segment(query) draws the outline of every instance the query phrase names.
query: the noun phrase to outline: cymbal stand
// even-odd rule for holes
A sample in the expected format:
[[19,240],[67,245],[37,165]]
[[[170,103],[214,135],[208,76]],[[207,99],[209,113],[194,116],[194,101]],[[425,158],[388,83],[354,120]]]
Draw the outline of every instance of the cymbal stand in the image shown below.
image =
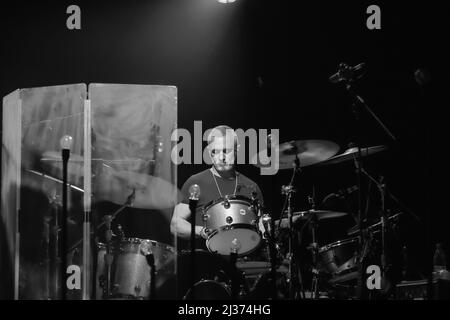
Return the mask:
[[312,271],[313,275],[312,280],[312,286],[311,288],[313,295],[312,294],[313,299],[318,299],[318,283],[319,279],[318,258],[318,246],[317,239],[316,235],[318,226],[318,221],[315,209],[315,205],[314,196],[312,197],[308,197],[308,201],[311,206],[310,215],[311,213],[310,223],[309,221],[312,235],[312,242],[309,247],[312,251],[312,262],[313,266]]
[[265,213],[261,215],[262,222],[264,229],[264,235],[266,239],[269,250],[269,257],[271,266],[270,270],[271,286],[271,292],[272,298],[274,301],[277,297],[276,282],[276,265],[277,253],[276,248],[275,229],[274,222],[269,213]]
[[[129,195],[125,203],[117,210],[111,215],[111,222],[115,219],[117,215],[130,205],[131,207],[135,198],[135,189],[133,189],[132,193]],[[81,239],[73,245],[69,250],[69,252],[70,252],[78,247],[83,241],[83,239]],[[99,224],[96,228],[96,232],[100,230],[106,223],[105,219],[103,222]],[[121,227],[119,224],[118,228],[120,229]]]
[[280,222],[285,210],[287,204],[287,209],[289,225],[288,249],[289,271],[290,278],[289,281],[289,295],[290,299],[296,299],[298,288],[296,288],[299,279],[297,279],[297,269],[294,263],[294,252],[293,248],[294,238],[294,230],[292,208],[292,194],[296,192],[293,185],[294,180],[296,175],[300,170],[300,162],[298,157],[296,154],[293,166],[293,170],[291,178],[289,185],[282,185],[282,194],[286,196],[285,205],[283,206],[283,210],[280,216]]

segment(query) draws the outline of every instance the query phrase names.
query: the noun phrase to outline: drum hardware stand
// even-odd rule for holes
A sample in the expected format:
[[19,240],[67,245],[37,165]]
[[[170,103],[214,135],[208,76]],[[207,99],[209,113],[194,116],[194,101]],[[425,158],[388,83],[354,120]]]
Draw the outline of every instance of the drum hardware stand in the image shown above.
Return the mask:
[[[53,273],[53,288],[48,290],[48,299],[58,299],[60,292],[60,285],[61,281],[59,277],[60,275],[61,262],[60,243],[60,233],[61,229],[59,223],[59,208],[61,205],[60,199],[56,193],[50,199],[51,211],[54,217],[49,219],[54,221],[51,234],[53,238],[52,249],[53,251],[53,259],[50,259],[49,263],[51,262],[52,266],[50,266],[47,275],[47,280],[49,283]],[[50,253],[50,241],[48,241],[48,245],[47,249]],[[49,253],[49,259],[52,254]]]
[[111,267],[113,259],[111,244],[112,244],[112,238],[113,234],[111,228],[112,217],[111,215],[108,215],[104,216],[104,221],[106,225],[105,235],[106,241],[106,251],[104,259],[105,263],[106,271],[106,275],[104,293],[105,297],[110,297],[111,295]]
[[150,268],[150,292],[149,299],[151,300],[155,300],[156,298],[156,274],[155,259],[153,254],[150,250],[145,256],[148,264]]
[[44,219],[44,233],[43,231],[44,239],[44,245],[45,251],[44,255],[45,281],[45,296],[47,300],[51,300],[51,291],[50,293],[51,287],[50,282],[51,276],[51,272],[50,239],[50,226],[51,216],[46,216]]
[[[352,86],[355,80],[359,79],[362,76],[356,77],[354,72],[354,68],[349,67],[346,63],[340,63],[338,72],[339,78],[337,82],[344,82],[345,88],[353,100],[352,109],[355,118],[356,128],[355,137],[361,137],[361,126],[359,114],[358,105],[362,106],[372,116],[387,135],[395,142],[396,138],[359,95],[353,90]],[[359,239],[359,253],[360,255],[363,245],[362,204],[361,178],[362,174],[362,168],[361,141],[358,141],[357,146],[358,150],[357,155],[355,158],[358,192],[358,217]],[[358,274],[357,295],[360,300],[362,298],[363,282],[364,273],[363,272],[362,264],[358,262]]]
[[308,197],[308,201],[311,206],[311,217],[309,222],[311,230],[312,236],[312,242],[309,247],[312,251],[312,266],[313,264],[312,271],[313,276],[312,279],[312,285],[311,289],[312,293],[312,299],[318,299],[318,283],[319,279],[318,256],[318,245],[316,236],[318,225],[318,221],[315,209],[314,195]]
[[193,300],[195,300],[195,284],[196,276],[195,267],[196,269],[195,262],[195,240],[196,236],[195,232],[196,222],[196,210],[200,194],[200,188],[196,183],[189,188],[190,197],[189,198],[189,207],[191,214],[191,234],[190,236],[191,248],[191,295]]
[[[116,216],[126,208],[133,205],[133,204],[135,197],[135,193],[136,189],[133,189],[132,193],[129,195],[125,203],[117,210],[111,215],[110,214],[111,219],[111,223],[116,217]],[[82,244],[83,239],[81,239],[73,245],[69,250],[69,252],[70,252],[75,249],[81,244]],[[96,228],[96,232],[97,231],[107,223],[104,219],[103,222],[99,224]],[[119,234],[121,231],[124,238],[124,236],[123,231],[121,226],[119,225],[118,224]]]
[[276,249],[275,230],[274,221],[267,212],[261,216],[263,226],[265,230],[264,233],[269,249],[269,257],[271,266],[270,273],[272,296],[272,300],[275,300],[277,298],[276,281],[276,260],[277,258],[276,253]]
[[239,246],[239,244],[233,240],[233,246],[230,253],[230,262],[232,270],[231,289],[232,296],[232,300],[237,300],[239,296],[240,288],[239,280],[238,275],[238,270],[236,265]]
[[[60,268],[61,276],[61,299],[66,300],[67,288],[66,278],[67,274],[66,272],[67,268],[67,255],[66,251],[67,241],[67,219],[68,213],[67,202],[67,186],[68,182],[67,171],[68,163],[70,156],[70,146],[72,137],[68,136],[64,136],[61,141],[62,147],[62,153],[61,151],[63,167],[62,200],[61,233],[61,243],[60,247],[61,257],[61,264]],[[70,144],[65,144],[65,142],[70,142]]]
[[298,282],[301,278],[297,277],[297,269],[294,263],[294,252],[293,248],[294,236],[294,230],[292,208],[292,194],[297,191],[293,188],[293,183],[297,172],[300,172],[300,161],[297,155],[296,148],[291,152],[295,152],[295,158],[293,164],[293,170],[290,182],[288,186],[282,185],[282,194],[286,196],[285,202],[280,217],[280,224],[287,205],[287,209],[289,225],[288,253],[289,265],[289,295],[290,299],[296,299],[297,295],[298,287],[297,289]]
[[[101,223],[95,228],[96,232],[100,230],[105,224],[107,225],[105,233],[106,238],[107,250],[105,254],[105,264],[108,268],[108,264],[112,264],[113,258],[111,252],[111,246],[112,238],[114,235],[111,229],[111,224],[118,214],[123,211],[127,206],[132,206],[135,198],[135,189],[133,189],[132,193],[128,196],[126,202],[117,210],[111,215],[105,215],[102,223]],[[100,285],[103,289],[105,297],[109,297],[110,292],[110,275],[107,274],[106,276],[96,275],[99,277]],[[119,244],[125,236],[121,225],[117,225],[117,232],[118,240]],[[70,253],[78,247],[83,243],[83,239],[81,239],[73,245],[68,251]],[[95,288],[95,280],[94,282],[94,290]]]

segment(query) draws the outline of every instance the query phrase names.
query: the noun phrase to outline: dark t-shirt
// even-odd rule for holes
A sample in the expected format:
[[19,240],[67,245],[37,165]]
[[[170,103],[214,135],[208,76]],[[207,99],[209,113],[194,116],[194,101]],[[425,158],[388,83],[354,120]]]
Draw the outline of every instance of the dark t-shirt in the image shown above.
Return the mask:
[[[202,210],[204,207],[221,198],[221,193],[223,197],[227,195],[232,196],[236,187],[236,195],[251,198],[253,192],[256,192],[260,204],[263,205],[263,196],[260,189],[256,183],[241,173],[236,172],[237,182],[237,187],[236,184],[236,179],[225,179],[219,176],[215,176],[217,184],[220,189],[220,193],[216,185],[211,169],[207,169],[199,173],[191,176],[184,184],[181,190],[183,197],[182,203],[188,204],[190,195],[189,192],[189,188],[196,183],[200,188],[200,195],[196,212],[196,226],[203,226],[202,214],[203,214]],[[197,243],[202,243],[203,245],[197,248],[205,249],[204,240],[202,241],[197,241]]]

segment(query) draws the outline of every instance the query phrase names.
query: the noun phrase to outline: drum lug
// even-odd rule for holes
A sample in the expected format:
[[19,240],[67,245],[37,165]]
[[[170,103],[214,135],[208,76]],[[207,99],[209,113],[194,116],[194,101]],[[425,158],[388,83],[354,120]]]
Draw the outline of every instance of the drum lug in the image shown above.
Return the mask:
[[119,289],[119,284],[114,284],[111,291],[113,294],[117,293]]
[[226,219],[226,221],[228,224],[232,224],[233,222],[233,218],[230,216],[229,215]]
[[210,217],[210,215],[208,214],[203,214],[203,218],[202,216],[204,222],[206,222]]
[[137,284],[134,288],[134,290],[137,296],[139,295],[141,291],[141,287],[138,285]]
[[227,196],[226,195],[223,203],[223,207],[224,205],[225,209],[229,209],[231,205],[230,204],[229,197]]

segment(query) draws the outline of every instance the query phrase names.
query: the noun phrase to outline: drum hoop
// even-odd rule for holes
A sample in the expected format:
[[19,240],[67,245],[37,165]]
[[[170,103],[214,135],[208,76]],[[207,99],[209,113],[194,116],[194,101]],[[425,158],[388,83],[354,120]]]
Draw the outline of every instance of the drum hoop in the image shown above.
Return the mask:
[[227,200],[232,203],[235,202],[241,202],[249,206],[251,206],[252,201],[251,200],[251,199],[245,196],[239,195],[229,195],[231,196],[223,197],[222,197],[216,200],[210,202],[205,205],[204,210],[206,211],[210,209],[210,208]]
[[337,247],[339,247],[343,245],[357,241],[359,239],[356,237],[352,237],[354,238],[343,239],[345,240],[339,240],[324,246],[319,248],[319,253],[321,253]]
[[[229,230],[236,229],[245,229],[253,231],[259,236],[259,240],[258,245],[254,248],[250,250],[243,253],[238,253],[237,257],[241,257],[249,254],[253,252],[258,249],[261,245],[263,241],[262,240],[261,232],[259,231],[258,230],[256,226],[252,226],[248,224],[234,224],[226,226],[225,226],[214,230],[208,237],[206,240],[206,246],[211,253],[220,254],[211,250],[209,244],[210,244],[210,240],[216,235],[221,232],[225,229]],[[251,226],[250,228],[247,226]],[[241,227],[244,226],[246,227]]]
[[[177,252],[176,251],[174,247],[164,243],[157,241],[154,240],[137,238],[133,237],[134,238],[123,238],[121,242],[120,241],[120,246],[122,246],[122,244],[140,244],[144,242],[149,244],[153,247],[158,247],[164,249],[173,253]],[[97,250],[107,249],[106,248],[106,243],[99,242],[97,245]],[[115,243],[113,243],[112,247],[114,248],[118,245]]]
[[259,235],[261,239],[261,233],[255,225],[247,224],[230,224],[232,225],[223,226],[213,230],[209,235],[207,239],[207,243],[214,236],[221,232],[237,229],[245,229],[253,231]]
[[[225,291],[230,297],[231,299],[231,291],[229,287],[225,284],[214,280],[207,279],[203,279],[201,280],[196,282],[194,285],[195,286],[202,283],[213,283],[218,285],[222,288],[226,290]],[[183,296],[182,300],[186,300],[191,291],[191,289],[190,287],[184,296]]]

